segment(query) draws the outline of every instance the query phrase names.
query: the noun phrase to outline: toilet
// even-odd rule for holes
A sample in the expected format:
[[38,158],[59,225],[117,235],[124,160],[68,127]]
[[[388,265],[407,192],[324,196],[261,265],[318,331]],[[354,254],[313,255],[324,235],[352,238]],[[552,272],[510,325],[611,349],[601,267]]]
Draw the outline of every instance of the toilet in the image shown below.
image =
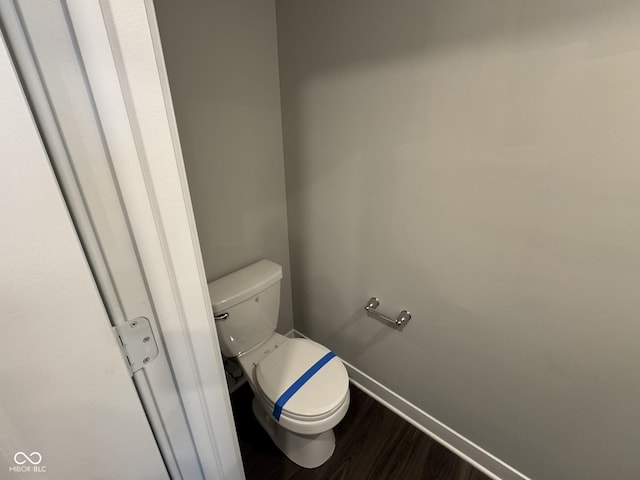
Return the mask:
[[305,468],[315,468],[326,462],[331,456],[335,448],[334,427],[345,417],[350,401],[348,374],[342,362],[327,348],[308,339],[286,337],[275,332],[279,311],[282,270],[281,266],[268,260],[262,260],[210,283],[209,289],[220,346],[224,356],[237,359],[249,383],[254,395],[252,409],[258,421],[281,451],[293,462]]

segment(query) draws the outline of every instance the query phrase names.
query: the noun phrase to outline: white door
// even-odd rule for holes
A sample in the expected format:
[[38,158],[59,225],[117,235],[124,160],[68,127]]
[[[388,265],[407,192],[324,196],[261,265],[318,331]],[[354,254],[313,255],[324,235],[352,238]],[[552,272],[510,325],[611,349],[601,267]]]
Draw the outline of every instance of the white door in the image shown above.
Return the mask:
[[[240,454],[206,284],[171,105],[171,101],[151,1],[107,0],[16,0],[0,3],[0,22],[47,150],[112,325],[120,325],[139,316],[148,318],[159,348],[157,357],[133,374],[133,381],[171,479],[244,479]],[[119,478],[138,478],[138,474],[123,472]]]
[[168,474],[128,371],[115,340],[109,321],[13,67],[4,40],[0,40],[0,403],[0,478],[95,479],[168,479]]
[[[149,320],[159,348],[158,356],[133,373],[133,381],[170,475],[173,479],[204,480],[205,474],[183,406],[163,338],[156,309],[147,289],[147,280],[142,269],[118,182],[113,173],[113,149],[109,149],[103,124],[96,111],[95,100],[80,52],[82,47],[69,20],[75,4],[58,0],[16,0],[12,2],[0,2],[0,22],[40,133],[112,325],[121,325],[138,317],[144,317]],[[96,42],[98,32],[81,20],[79,25],[90,30],[90,40]],[[109,84],[104,74],[108,59],[99,63],[102,84]],[[97,3],[83,0],[82,6],[99,7]],[[128,163],[133,164],[137,161],[135,154],[126,156]],[[128,117],[119,120],[119,125],[128,125]],[[88,54],[84,57],[95,61],[96,54]],[[143,190],[147,187],[143,185],[135,188]]]

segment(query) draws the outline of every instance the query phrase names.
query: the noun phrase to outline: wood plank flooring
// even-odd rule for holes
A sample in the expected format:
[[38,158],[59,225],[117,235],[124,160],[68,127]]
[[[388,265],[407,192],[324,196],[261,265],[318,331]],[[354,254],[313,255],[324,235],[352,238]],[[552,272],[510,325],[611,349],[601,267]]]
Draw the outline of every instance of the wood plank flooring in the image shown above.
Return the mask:
[[333,456],[323,465],[310,471],[296,465],[280,452],[257,422],[251,410],[252,393],[247,383],[231,395],[232,403],[243,461],[247,480],[447,480],[489,480],[489,478],[355,387],[351,386],[351,405],[343,421],[335,428],[336,448]]

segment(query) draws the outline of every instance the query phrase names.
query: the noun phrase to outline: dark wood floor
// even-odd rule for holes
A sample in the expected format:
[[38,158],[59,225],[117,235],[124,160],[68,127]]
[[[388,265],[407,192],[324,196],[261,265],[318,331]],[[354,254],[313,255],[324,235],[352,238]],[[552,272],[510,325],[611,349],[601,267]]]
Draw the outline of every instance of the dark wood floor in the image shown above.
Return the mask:
[[252,391],[246,384],[231,395],[238,436],[247,480],[288,480],[292,479],[345,480],[489,480],[486,476],[355,387],[351,386],[351,403],[347,415],[335,429],[336,449],[332,457],[323,465],[310,471],[296,465],[280,452],[257,422],[251,410]]

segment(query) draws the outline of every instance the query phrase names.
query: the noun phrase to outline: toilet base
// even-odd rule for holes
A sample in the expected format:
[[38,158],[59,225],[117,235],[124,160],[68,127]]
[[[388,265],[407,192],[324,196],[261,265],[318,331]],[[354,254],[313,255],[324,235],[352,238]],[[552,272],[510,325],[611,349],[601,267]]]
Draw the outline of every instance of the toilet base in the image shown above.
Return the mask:
[[304,435],[295,433],[280,426],[270,414],[264,410],[254,395],[252,405],[253,413],[260,424],[269,435],[278,448],[292,461],[298,465],[309,469],[318,467],[325,463],[332,455],[335,449],[335,437],[333,429],[318,434],[310,435]]

